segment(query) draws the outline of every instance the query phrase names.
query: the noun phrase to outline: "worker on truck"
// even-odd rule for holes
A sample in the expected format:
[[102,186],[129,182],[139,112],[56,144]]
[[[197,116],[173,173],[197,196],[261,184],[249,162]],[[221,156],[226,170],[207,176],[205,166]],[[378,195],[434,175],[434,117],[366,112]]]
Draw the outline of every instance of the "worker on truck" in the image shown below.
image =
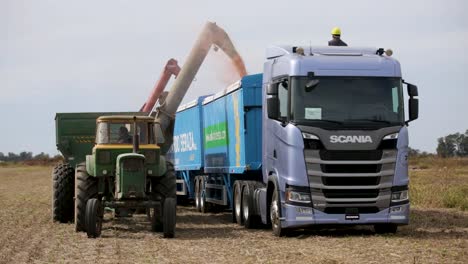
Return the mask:
[[345,42],[341,40],[341,29],[337,27],[334,27],[331,32],[332,36],[332,41],[331,39],[328,43],[328,46],[348,46]]

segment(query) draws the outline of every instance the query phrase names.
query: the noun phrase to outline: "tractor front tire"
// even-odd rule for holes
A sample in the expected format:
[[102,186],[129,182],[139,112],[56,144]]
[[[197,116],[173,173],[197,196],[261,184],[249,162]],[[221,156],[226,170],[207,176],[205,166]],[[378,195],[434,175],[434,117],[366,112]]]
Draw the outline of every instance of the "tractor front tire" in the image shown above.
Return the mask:
[[92,198],[87,201],[86,208],[85,220],[86,230],[88,238],[96,238],[100,236],[101,234],[103,218],[103,213],[104,213],[101,201],[96,198]]
[[86,231],[85,219],[86,215],[86,208],[88,200],[93,198],[97,198],[98,194],[98,183],[97,179],[87,174],[85,163],[82,163],[77,166],[75,176],[75,232],[82,232]]
[[54,167],[52,174],[53,183],[52,218],[55,222],[65,223],[73,221],[74,209],[73,196],[74,198],[74,170],[70,165],[66,163],[67,164],[59,164]]
[[163,234],[164,238],[173,238],[175,233],[176,219],[176,199],[174,198],[166,198],[163,205]]

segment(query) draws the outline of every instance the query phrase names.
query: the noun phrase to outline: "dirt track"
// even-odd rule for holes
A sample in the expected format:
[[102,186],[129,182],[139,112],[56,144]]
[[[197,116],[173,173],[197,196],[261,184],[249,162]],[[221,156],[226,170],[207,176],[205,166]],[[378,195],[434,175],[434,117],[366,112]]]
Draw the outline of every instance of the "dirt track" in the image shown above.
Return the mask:
[[281,239],[273,237],[268,230],[247,230],[229,222],[230,214],[226,212],[206,215],[195,212],[192,207],[179,207],[176,238],[171,240],[162,239],[160,234],[150,232],[150,225],[143,216],[106,221],[101,239],[88,239],[84,233],[75,233],[72,224],[52,224],[50,207],[51,193],[50,168],[44,167],[34,167],[12,168],[0,168],[0,263],[49,263],[53,262],[68,263],[162,263],[170,262],[181,263],[253,263],[261,262],[274,263],[430,263],[464,263],[468,258],[468,213],[452,210],[416,208],[412,212],[411,226],[402,228],[396,235],[376,236],[368,227],[301,231]]

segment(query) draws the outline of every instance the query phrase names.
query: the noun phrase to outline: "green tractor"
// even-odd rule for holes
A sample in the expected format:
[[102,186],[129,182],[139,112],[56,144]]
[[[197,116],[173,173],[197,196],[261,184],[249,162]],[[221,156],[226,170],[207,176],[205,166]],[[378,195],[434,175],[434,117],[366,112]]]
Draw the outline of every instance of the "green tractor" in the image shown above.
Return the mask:
[[[89,238],[100,237],[105,208],[114,209],[116,215],[123,212],[139,210],[146,210],[151,221],[152,231],[163,232],[164,237],[170,238],[174,236],[176,220],[176,181],[173,165],[165,160],[157,143],[158,137],[161,138],[161,132],[156,129],[154,117],[143,116],[141,112],[134,115],[110,115],[95,117],[100,113],[72,113],[70,114],[57,114],[56,120],[57,130],[57,146],[64,156],[67,163],[56,166],[53,171],[53,220],[60,222],[67,222],[74,221],[76,232],[86,232]],[[90,131],[95,131],[93,136]]]

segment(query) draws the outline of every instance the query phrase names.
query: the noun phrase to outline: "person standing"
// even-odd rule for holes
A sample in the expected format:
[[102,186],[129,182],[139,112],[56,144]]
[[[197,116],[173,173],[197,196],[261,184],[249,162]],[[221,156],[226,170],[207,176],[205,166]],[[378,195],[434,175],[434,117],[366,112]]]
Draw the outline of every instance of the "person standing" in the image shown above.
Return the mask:
[[332,36],[332,41],[331,39],[328,43],[328,46],[348,46],[345,42],[341,40],[341,29],[337,27],[334,27],[331,32]]

